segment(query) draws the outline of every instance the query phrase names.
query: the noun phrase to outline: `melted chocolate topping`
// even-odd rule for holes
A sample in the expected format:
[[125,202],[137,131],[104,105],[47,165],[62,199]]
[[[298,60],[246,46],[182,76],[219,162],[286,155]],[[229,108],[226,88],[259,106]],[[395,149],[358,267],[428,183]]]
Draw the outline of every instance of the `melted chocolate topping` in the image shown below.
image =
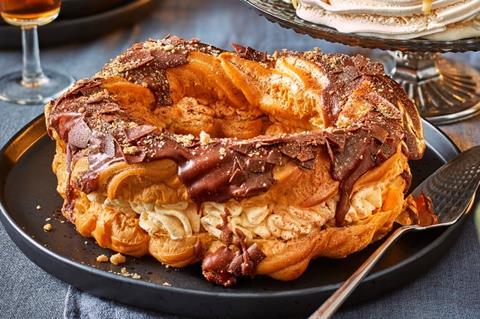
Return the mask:
[[[301,53],[283,52],[282,55],[296,55],[314,62],[325,72],[330,81],[323,94],[324,110],[328,121],[327,126],[333,126],[350,93],[367,77],[372,88],[366,98],[377,108],[346,129],[333,129],[320,132],[308,132],[277,137],[261,136],[246,140],[216,138],[206,145],[202,145],[197,138],[192,139],[160,130],[150,124],[131,117],[113,97],[100,87],[104,80],[98,77],[84,81],[79,81],[77,85],[54,103],[48,118],[49,128],[55,130],[68,147],[69,152],[89,157],[89,170],[72,186],[86,193],[94,191],[98,188],[97,179],[100,172],[113,163],[120,161],[131,163],[147,162],[162,159],[170,159],[178,163],[178,175],[187,188],[191,199],[199,204],[206,201],[225,202],[232,198],[241,199],[257,195],[267,191],[274,183],[273,168],[291,161],[305,169],[313,169],[318,152],[327,149],[332,161],[332,177],[340,182],[340,202],[337,206],[336,223],[341,226],[350,204],[350,195],[354,184],[361,175],[384,161],[394,154],[400,142],[405,141],[406,147],[405,151],[410,158],[420,158],[423,149],[417,143],[420,127],[418,114],[412,103],[395,83],[384,75],[381,66],[360,56],[328,55],[315,52]],[[187,63],[188,53],[194,50],[218,55],[220,50],[194,40],[185,41],[175,37],[135,45],[103,68],[100,77],[121,76],[129,81],[150,87],[156,98],[156,108],[172,103],[166,73],[168,68]],[[235,45],[237,52],[245,58],[260,61],[270,58],[255,50]],[[223,250],[219,250],[216,264],[233,257]],[[72,202],[72,192],[68,191],[67,202]],[[72,156],[68,156],[69,168]],[[65,205],[65,210],[72,207]]]
[[237,54],[241,57],[247,59],[259,62],[267,62],[268,60],[268,56],[266,52],[261,52],[254,49],[250,47],[245,47],[235,43],[233,43],[232,46]]
[[229,212],[225,211],[222,215],[222,223],[218,228],[222,230],[221,241],[226,245],[219,248],[214,252],[208,253],[203,260],[202,265],[202,272],[206,279],[217,284],[227,287],[236,284],[237,277],[246,276],[254,276],[256,267],[266,256],[259,247],[257,243],[247,246],[246,237],[240,229],[235,229],[236,238],[233,237],[233,232],[228,226],[228,218]]
[[152,40],[142,43],[138,43],[134,45],[125,52],[105,66],[99,75],[103,77],[119,76],[124,78],[133,83],[146,86],[154,93],[157,102],[157,106],[170,105],[173,103],[170,94],[170,89],[168,80],[166,74],[167,69],[186,64],[187,62],[188,53],[192,51],[198,51],[213,54],[219,54],[221,50],[205,44],[201,43],[197,40],[186,41],[175,36],[170,35],[159,41]]

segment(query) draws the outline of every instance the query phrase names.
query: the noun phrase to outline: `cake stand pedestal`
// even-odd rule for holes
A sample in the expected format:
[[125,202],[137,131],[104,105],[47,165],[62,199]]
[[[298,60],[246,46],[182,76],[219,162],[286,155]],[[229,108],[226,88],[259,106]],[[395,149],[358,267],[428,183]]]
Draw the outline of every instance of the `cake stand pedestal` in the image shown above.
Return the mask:
[[348,45],[388,50],[393,59],[392,66],[386,70],[390,76],[404,87],[410,98],[414,100],[422,116],[436,124],[444,124],[459,121],[480,114],[480,72],[470,66],[444,58],[440,53],[453,52],[480,51],[480,37],[453,41],[437,41],[422,39],[403,40],[389,39],[384,39],[368,36],[342,33],[328,27],[307,22],[296,16],[295,10],[292,5],[281,0],[243,0],[256,9],[270,21],[278,23],[283,27],[292,29],[297,32],[317,38]]
[[467,65],[445,59],[438,53],[419,53],[396,51],[389,51],[394,60],[394,65],[388,72],[406,91],[410,98],[414,100],[421,114],[432,122],[440,124],[450,123],[471,117],[480,112],[480,72]]

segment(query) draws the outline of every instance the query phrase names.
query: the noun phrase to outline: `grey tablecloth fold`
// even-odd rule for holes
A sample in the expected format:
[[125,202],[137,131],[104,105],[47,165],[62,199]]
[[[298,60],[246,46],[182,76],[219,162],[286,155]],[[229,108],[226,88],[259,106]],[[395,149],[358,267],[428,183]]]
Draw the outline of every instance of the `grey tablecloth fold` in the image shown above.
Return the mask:
[[68,289],[65,300],[64,318],[71,319],[115,318],[128,319],[152,319],[156,318],[167,319],[186,319],[186,318],[173,315],[160,314],[158,313],[134,307],[119,304],[115,302],[90,295],[70,286]]
[[[158,7],[148,19],[132,27],[91,42],[42,50],[43,65],[69,72],[77,78],[88,77],[100,69],[105,62],[125,49],[135,42],[151,38],[158,38],[170,33],[187,38],[195,37],[219,47],[228,48],[231,42],[237,42],[262,50],[272,51],[276,48],[288,48],[294,50],[304,50],[317,46],[328,52],[338,51],[350,53],[358,52],[380,56],[382,52],[365,50],[339,45],[334,45],[283,29],[259,16],[252,10],[248,9],[240,0],[158,0]],[[336,318],[480,318],[480,249],[473,219],[469,219],[463,233],[451,251],[438,265],[416,281],[401,289],[369,303],[341,311]],[[2,226],[0,228],[0,318],[102,318],[154,318],[177,319],[177,317],[164,315],[118,304],[83,293],[52,277],[29,261],[8,238]],[[0,102],[0,146],[27,122],[42,111],[41,106],[35,107],[16,106]],[[0,52],[0,74],[19,64],[22,58],[19,51]],[[469,60],[473,64],[480,66],[480,54],[454,55],[455,59]]]

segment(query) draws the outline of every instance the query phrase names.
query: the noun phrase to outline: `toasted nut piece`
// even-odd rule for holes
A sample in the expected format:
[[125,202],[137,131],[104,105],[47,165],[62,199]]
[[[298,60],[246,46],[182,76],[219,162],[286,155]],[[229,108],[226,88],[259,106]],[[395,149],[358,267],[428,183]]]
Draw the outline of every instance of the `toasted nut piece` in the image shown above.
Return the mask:
[[118,253],[113,255],[110,257],[110,262],[115,265],[119,265],[125,263],[126,261],[126,257],[121,254],[122,253]]
[[98,262],[105,263],[103,262],[108,262],[109,258],[105,255],[103,254],[98,256],[97,255],[96,261]]

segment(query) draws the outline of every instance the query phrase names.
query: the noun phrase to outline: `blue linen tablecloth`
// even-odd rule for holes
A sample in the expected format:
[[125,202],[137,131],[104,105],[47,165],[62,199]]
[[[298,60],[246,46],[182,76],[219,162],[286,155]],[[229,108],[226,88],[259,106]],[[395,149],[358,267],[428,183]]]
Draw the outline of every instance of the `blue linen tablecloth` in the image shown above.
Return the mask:
[[[340,45],[334,45],[297,34],[270,23],[237,0],[189,0],[164,0],[158,2],[158,6],[149,18],[133,26],[92,42],[68,45],[42,50],[42,58],[44,66],[55,68],[71,74],[79,79],[90,76],[102,67],[105,62],[136,42],[151,38],[158,38],[170,33],[187,38],[195,37],[219,47],[228,48],[231,42],[237,42],[262,50],[272,51],[277,48],[287,48],[295,50],[305,50],[316,46],[325,51],[357,52],[382,56],[380,51],[363,50]],[[440,263],[419,279],[400,289],[371,302],[356,307],[344,309],[337,314],[335,318],[480,318],[480,247],[473,218],[469,218],[458,241]],[[54,278],[27,259],[9,239],[4,229],[0,227],[0,318],[124,318],[176,318],[125,306],[83,293]],[[42,112],[42,106],[22,106],[0,103],[0,146],[4,145],[11,136],[34,117]],[[0,55],[0,74],[19,66],[21,59],[20,51],[2,51]],[[480,67],[480,53],[453,55],[455,59],[466,60]]]

